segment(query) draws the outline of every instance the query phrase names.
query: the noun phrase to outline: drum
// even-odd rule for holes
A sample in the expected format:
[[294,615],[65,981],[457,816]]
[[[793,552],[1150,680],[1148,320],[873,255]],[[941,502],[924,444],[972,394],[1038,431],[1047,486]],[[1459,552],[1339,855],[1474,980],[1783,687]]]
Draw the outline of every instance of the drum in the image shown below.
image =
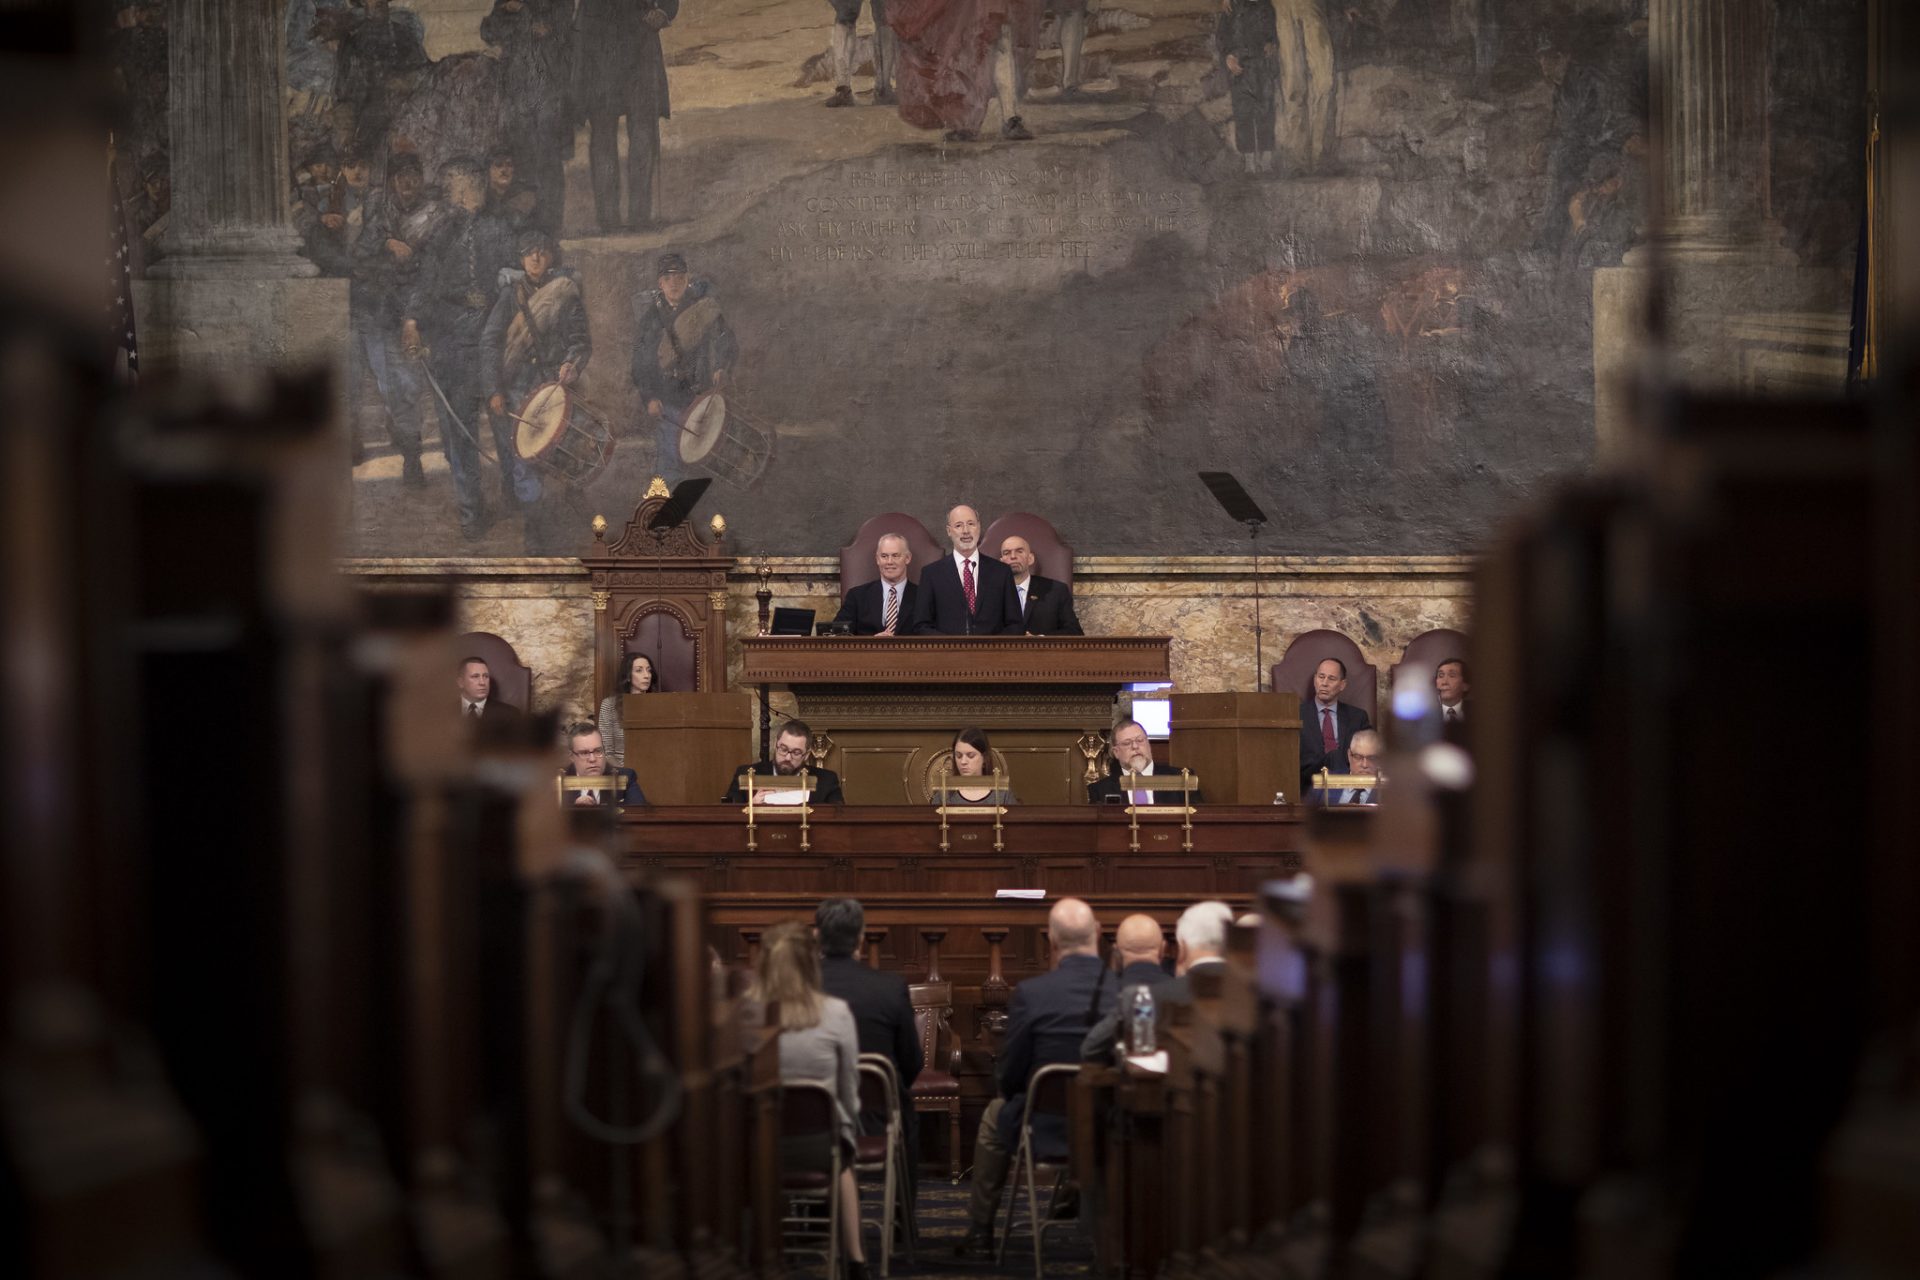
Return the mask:
[[690,405],[682,425],[680,452],[682,461],[743,489],[755,486],[773,456],[774,433],[749,418],[737,404],[732,405],[717,391],[706,394]]
[[517,414],[516,448],[521,458],[561,477],[572,485],[585,486],[598,476],[612,458],[615,443],[610,428],[565,386],[555,381],[537,387]]

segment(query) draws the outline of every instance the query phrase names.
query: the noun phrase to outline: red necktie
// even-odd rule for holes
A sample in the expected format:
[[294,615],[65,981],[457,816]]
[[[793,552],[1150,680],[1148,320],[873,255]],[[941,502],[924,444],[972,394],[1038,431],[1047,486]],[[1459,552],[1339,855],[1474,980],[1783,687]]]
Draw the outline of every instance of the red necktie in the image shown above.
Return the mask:
[[976,612],[976,586],[970,558],[962,561],[963,577],[963,586],[969,614]]
[[1323,747],[1325,751],[1330,753],[1338,749],[1338,739],[1331,708],[1323,708],[1321,713],[1322,723]]

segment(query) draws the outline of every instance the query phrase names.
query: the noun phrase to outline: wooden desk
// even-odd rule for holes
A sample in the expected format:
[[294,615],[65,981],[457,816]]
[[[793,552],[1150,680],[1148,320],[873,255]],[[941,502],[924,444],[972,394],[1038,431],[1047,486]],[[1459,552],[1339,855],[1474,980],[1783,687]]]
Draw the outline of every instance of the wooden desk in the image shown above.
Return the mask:
[[943,764],[954,731],[970,724],[990,731],[999,769],[1012,775],[1016,793],[1027,803],[1083,803],[1085,783],[1098,777],[1106,762],[1104,735],[1112,725],[1115,694],[1126,684],[1169,680],[1169,640],[1165,637],[756,637],[743,642],[743,682],[792,690],[802,718],[827,741],[819,762],[839,773],[849,798],[864,805],[924,803],[929,779]]

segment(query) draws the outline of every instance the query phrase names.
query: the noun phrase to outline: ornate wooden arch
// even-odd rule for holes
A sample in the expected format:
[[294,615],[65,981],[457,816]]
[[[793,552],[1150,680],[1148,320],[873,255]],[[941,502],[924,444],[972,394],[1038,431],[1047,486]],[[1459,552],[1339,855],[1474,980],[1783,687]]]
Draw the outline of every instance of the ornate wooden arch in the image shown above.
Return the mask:
[[722,692],[726,690],[726,578],[734,560],[725,545],[724,522],[712,527],[712,537],[703,536],[697,515],[660,531],[650,531],[647,524],[671,497],[665,484],[656,477],[623,529],[609,541],[610,526],[600,516],[595,519],[593,552],[581,559],[589,572],[595,613],[595,703],[615,690],[621,661],[648,617],[659,615],[678,623],[692,649],[685,666],[669,655],[657,655],[668,690],[676,692]]

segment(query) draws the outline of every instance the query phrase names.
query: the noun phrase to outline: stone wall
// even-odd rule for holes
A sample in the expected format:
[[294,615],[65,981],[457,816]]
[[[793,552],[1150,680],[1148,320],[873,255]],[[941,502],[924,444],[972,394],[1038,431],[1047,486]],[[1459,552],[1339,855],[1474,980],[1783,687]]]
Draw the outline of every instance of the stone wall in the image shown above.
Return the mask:
[[[1173,672],[1177,692],[1252,689],[1255,662],[1252,560],[1248,557],[1079,557],[1075,563],[1075,606],[1089,633],[1171,635]],[[1328,557],[1263,558],[1260,562],[1264,659],[1269,670],[1295,636],[1324,626],[1352,637],[1378,673],[1384,696],[1390,670],[1411,638],[1435,628],[1468,629],[1471,560],[1453,557]],[[345,561],[344,569],[362,584],[381,589],[424,584],[448,584],[457,592],[459,626],[503,635],[534,672],[535,707],[576,719],[592,710],[592,606],[586,573],[578,561],[558,557],[513,559],[397,559]],[[823,619],[838,611],[838,560],[826,557],[742,558],[729,583],[730,680],[737,680],[740,667],[739,637],[756,634],[760,569],[768,569],[773,606],[811,608]]]

